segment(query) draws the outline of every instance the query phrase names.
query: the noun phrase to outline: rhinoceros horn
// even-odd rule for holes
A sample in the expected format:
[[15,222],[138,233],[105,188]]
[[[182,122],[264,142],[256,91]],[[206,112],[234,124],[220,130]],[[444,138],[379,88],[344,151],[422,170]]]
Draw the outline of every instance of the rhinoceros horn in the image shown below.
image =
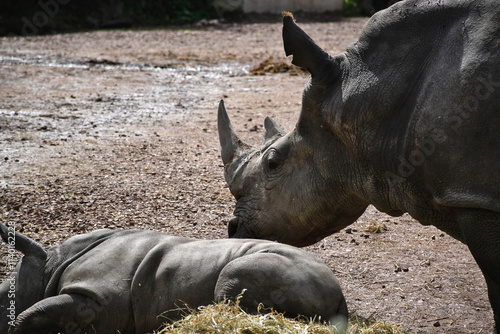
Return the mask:
[[249,150],[251,147],[242,141],[239,137],[234,131],[224,106],[223,100],[221,100],[219,104],[218,113],[218,125],[219,137],[221,148],[221,157],[223,162],[226,166],[232,162],[236,157],[240,156],[242,152]]
[[272,118],[268,117],[266,117],[264,124],[266,130],[262,147],[265,148],[267,147],[280,137],[284,136],[286,134],[275,122]]
[[313,80],[320,84],[326,85],[335,78],[340,70],[339,64],[326,52],[313,41],[295,22],[292,14],[288,12],[283,12],[283,29],[282,34],[286,56],[293,55],[293,64],[308,70],[311,74]]

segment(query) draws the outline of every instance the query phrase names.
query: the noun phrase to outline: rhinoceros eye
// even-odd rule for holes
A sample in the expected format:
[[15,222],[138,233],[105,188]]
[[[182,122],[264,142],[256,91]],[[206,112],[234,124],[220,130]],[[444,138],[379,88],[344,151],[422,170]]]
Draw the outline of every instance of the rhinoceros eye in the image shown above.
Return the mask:
[[281,169],[283,162],[283,160],[279,153],[274,149],[270,149],[268,153],[265,157],[266,169],[266,170],[269,174],[273,174],[277,172]]
[[267,151],[263,157],[263,167],[266,177],[265,188],[269,190],[273,189],[281,182],[284,170],[284,165],[286,160],[286,156],[285,156],[274,148],[272,148]]

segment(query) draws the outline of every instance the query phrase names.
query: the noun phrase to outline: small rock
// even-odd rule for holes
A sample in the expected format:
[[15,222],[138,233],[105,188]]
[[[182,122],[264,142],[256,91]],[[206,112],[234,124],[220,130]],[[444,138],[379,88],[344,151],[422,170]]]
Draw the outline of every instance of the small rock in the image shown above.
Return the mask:
[[393,266],[395,267],[394,272],[398,273],[399,272],[408,272],[409,270],[410,269],[406,266],[404,265],[400,265],[396,264]]
[[420,266],[429,266],[431,265],[431,261],[428,259],[429,260],[422,261],[420,264]]

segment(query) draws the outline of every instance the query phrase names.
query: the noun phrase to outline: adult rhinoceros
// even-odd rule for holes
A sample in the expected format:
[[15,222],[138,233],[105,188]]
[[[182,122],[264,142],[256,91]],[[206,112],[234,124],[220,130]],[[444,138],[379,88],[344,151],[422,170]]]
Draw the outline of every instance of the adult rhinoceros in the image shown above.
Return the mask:
[[303,31],[296,25],[291,14],[283,14],[283,38],[286,55],[293,55],[293,63],[308,70],[311,76],[305,87],[302,98],[302,108],[298,122],[292,132],[284,133],[269,117],[265,121],[266,133],[262,147],[254,149],[245,144],[234,132],[222,102],[219,107],[218,121],[222,160],[225,165],[225,177],[231,191],[237,200],[234,216],[229,222],[228,231],[231,237],[269,239],[298,246],[311,244],[351,224],[372,204],[379,210],[394,216],[407,212],[423,224],[431,224],[467,244],[485,276],[497,329],[500,324],[500,5],[496,0],[466,1],[426,1],[406,0],[372,16],[358,40],[343,53],[333,57],[326,53]]
[[291,246],[260,240],[201,240],[177,237],[146,230],[100,230],[70,238],[61,245],[44,250],[38,243],[0,224],[0,233],[3,239],[25,253],[15,272],[0,286],[0,332],[17,334],[46,333],[151,333],[167,320],[179,317],[185,304],[195,307],[226,298],[234,299],[245,289],[240,306],[255,311],[259,302],[293,317],[300,314],[310,317],[317,315],[344,330],[347,325],[347,306],[339,284],[331,270],[323,263],[306,252]]

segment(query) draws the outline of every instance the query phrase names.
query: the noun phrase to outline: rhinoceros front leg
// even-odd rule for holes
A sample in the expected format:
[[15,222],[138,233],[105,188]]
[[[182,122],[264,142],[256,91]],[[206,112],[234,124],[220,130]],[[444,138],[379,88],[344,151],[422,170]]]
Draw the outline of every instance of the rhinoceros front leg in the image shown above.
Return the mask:
[[9,333],[18,334],[30,334],[34,333],[39,334],[59,333],[61,332],[78,334],[91,333],[95,333],[96,328],[92,325],[98,321],[99,312],[103,309],[96,301],[89,297],[78,294],[64,294],[44,299],[38,302],[20,314],[16,319],[15,326],[10,329]]
[[472,254],[483,273],[487,284],[489,299],[493,310],[495,323],[495,334],[500,330],[500,214],[485,210],[475,209],[477,210],[468,210],[459,215],[459,223],[466,242]]
[[215,300],[234,299],[245,289],[240,305],[245,309],[252,312],[256,310],[259,303],[272,308],[291,317],[302,315],[309,317],[322,316],[320,318],[338,326],[340,333],[347,327],[347,305],[338,282],[329,268],[321,262],[297,261],[284,256],[272,253],[257,253],[250,255],[246,255],[230,262],[220,273],[215,290]]

